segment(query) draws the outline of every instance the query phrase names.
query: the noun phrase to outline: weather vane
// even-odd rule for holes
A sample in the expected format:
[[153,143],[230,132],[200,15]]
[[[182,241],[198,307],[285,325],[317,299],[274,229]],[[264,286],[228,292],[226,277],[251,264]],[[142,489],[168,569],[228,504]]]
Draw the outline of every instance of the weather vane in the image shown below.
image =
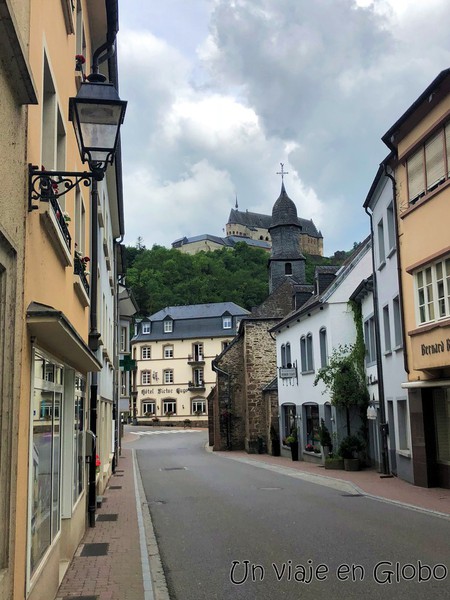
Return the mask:
[[283,184],[284,182],[284,175],[289,174],[289,172],[284,171],[284,163],[280,163],[281,167],[281,171],[276,173],[277,174],[281,175],[282,181]]

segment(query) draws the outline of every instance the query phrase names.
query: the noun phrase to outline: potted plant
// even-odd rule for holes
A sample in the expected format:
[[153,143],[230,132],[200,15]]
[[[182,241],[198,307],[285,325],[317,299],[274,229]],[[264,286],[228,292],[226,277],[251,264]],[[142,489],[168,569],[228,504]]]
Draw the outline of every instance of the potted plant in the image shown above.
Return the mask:
[[343,458],[339,456],[334,454],[333,452],[329,452],[328,456],[326,457],[324,462],[325,464],[325,469],[335,470],[340,469],[344,469],[344,462]]
[[296,427],[293,427],[289,436],[286,437],[284,441],[286,445],[290,446],[291,451],[291,455],[292,461],[298,461],[298,438],[297,431]]
[[314,445],[311,443],[307,443],[305,446],[305,451],[308,452],[314,452]]
[[343,439],[341,443],[339,448],[339,452],[340,456],[344,459],[344,469],[348,471],[355,471],[360,469],[360,462],[359,458],[358,453],[362,451],[364,446],[361,440],[355,435],[351,435]]

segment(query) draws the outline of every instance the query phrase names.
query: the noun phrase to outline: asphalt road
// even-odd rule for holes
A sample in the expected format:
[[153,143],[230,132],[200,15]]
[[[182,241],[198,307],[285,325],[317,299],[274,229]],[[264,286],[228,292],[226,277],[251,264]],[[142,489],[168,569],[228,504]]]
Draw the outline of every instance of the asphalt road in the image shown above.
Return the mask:
[[[173,432],[145,434],[134,445],[172,600],[285,599],[291,600],[324,598],[333,600],[356,599],[448,599],[450,595],[450,521],[305,481],[218,456],[205,450],[206,432]],[[134,434],[141,430],[133,427]]]

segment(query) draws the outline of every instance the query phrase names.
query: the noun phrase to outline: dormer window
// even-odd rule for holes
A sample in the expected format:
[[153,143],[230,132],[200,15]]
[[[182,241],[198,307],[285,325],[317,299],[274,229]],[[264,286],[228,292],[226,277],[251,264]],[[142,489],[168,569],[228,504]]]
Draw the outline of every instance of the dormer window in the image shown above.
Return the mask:
[[288,262],[286,263],[285,264],[285,275],[292,275],[292,263]]
[[151,330],[151,326],[150,322],[143,322],[142,325],[142,333],[145,334],[150,334]]
[[232,327],[232,317],[230,316],[223,316],[222,319],[222,323],[223,329],[231,329]]
[[173,321],[171,320],[167,320],[165,321],[164,322],[164,333],[171,333],[173,330]]

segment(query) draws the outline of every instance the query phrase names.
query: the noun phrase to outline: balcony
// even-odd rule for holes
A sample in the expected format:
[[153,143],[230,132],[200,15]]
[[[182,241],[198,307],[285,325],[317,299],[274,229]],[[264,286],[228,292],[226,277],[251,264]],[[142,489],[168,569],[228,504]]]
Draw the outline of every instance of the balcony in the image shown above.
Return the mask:
[[200,381],[194,382],[189,381],[188,384],[188,390],[191,391],[205,391],[205,386],[204,382]]
[[205,363],[204,356],[201,354],[195,354],[193,355],[188,355],[188,364],[192,365],[195,364],[203,364]]

